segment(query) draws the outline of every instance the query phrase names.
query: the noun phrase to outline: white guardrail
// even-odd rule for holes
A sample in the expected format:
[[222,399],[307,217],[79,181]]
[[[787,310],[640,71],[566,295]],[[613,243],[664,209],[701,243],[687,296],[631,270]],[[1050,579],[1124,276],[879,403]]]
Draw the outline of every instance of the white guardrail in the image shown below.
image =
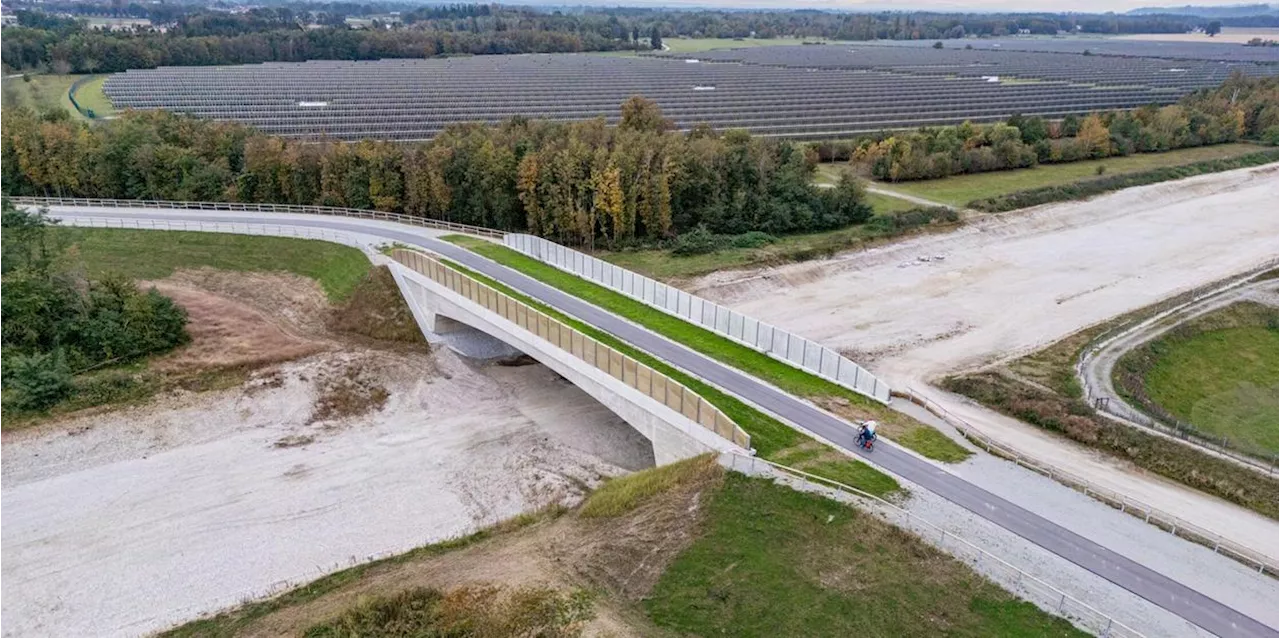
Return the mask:
[[316,228],[264,223],[216,222],[175,219],[138,219],[113,217],[79,216],[60,219],[60,223],[65,226],[122,229],[213,232],[220,233],[297,238],[319,240],[361,248],[362,244],[353,234]]
[[556,267],[609,288],[654,307],[742,343],[784,362],[886,404],[892,399],[889,385],[833,349],[652,279],[550,241],[529,235],[512,233],[505,236],[503,241],[508,247]]
[[966,439],[993,454],[1004,458],[1076,490],[1181,538],[1195,542],[1266,574],[1273,576],[1280,575],[1280,567],[1276,560],[1260,552],[1230,540],[1144,502],[1096,484],[1067,470],[1025,456],[1013,449],[986,436],[966,421],[935,402],[912,390],[899,395],[923,407],[957,429]]
[[722,465],[732,470],[753,475],[767,476],[801,491],[817,491],[829,497],[843,493],[871,502],[877,513],[896,526],[911,530],[928,543],[966,563],[975,566],[989,578],[1041,608],[1064,618],[1097,636],[1109,638],[1142,638],[1143,634],[974,544],[890,502],[847,485],[756,457],[728,452],[720,454],[719,460]]
[[439,230],[476,235],[500,240],[506,233],[502,231],[476,226],[382,211],[335,207],[239,203],[111,199],[31,197],[14,197],[9,199],[16,206],[64,206],[163,209],[201,210],[306,214],[348,217],[387,221]]

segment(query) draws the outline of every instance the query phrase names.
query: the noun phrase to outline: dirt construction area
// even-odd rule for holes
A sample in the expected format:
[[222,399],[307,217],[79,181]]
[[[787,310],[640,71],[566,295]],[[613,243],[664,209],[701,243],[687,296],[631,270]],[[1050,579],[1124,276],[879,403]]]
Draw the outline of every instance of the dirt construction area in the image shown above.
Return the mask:
[[3,636],[129,636],[146,634],[315,577],[341,567],[459,535],[550,503],[572,503],[604,477],[653,465],[650,443],[592,399],[540,365],[476,367],[445,350],[429,352],[423,347],[389,347],[329,332],[313,310],[328,303],[312,280],[284,275],[231,275],[205,271],[181,273],[157,285],[189,309],[193,343],[151,364],[157,368],[240,365],[252,367],[245,384],[215,392],[169,392],[146,405],[70,416],[6,434],[3,441]]
[[696,281],[689,290],[840,349],[898,388],[913,388],[935,399],[982,431],[1028,455],[1064,467],[1275,557],[1276,522],[1165,480],[927,386],[927,381],[1038,349],[1080,329],[1193,288],[1253,268],[1277,257],[1277,167],[1270,165],[1130,189],[1086,201],[1042,206],[1023,212],[977,218],[958,232],[922,237],[829,260],[752,271],[715,273]]

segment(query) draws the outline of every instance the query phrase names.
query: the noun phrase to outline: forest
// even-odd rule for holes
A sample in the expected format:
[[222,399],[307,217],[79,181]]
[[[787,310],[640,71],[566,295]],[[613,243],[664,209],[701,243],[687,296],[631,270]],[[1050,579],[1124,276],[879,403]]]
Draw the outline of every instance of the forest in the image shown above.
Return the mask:
[[[5,30],[0,56],[9,70],[50,70],[62,73],[98,73],[170,65],[210,65],[324,59],[367,59],[452,55],[595,51],[654,47],[663,37],[727,38],[827,38],[849,40],[896,39],[939,39],[1031,33],[1180,33],[1208,23],[1203,17],[1168,15],[1064,14],[961,14],[910,12],[840,13],[811,10],[781,11],[734,11],[609,8],[554,11],[514,6],[470,4],[423,7],[405,11],[406,5],[289,2],[234,14],[187,5],[57,3],[41,4],[39,11],[18,10],[19,26]],[[149,18],[157,28],[118,32],[88,30],[79,15]],[[372,20],[372,28],[352,29],[343,21],[350,17]],[[1262,16],[1274,26],[1274,16]]]
[[978,126],[967,123],[958,126],[934,127],[837,143],[814,144],[811,148],[822,160],[848,160],[862,172],[880,180],[896,181],[932,179],[951,175],[1030,167],[1040,163],[1057,163],[1231,142],[1247,138],[1274,146],[1280,136],[1276,78],[1248,78],[1237,73],[1217,88],[1198,91],[1183,98],[1178,104],[1161,107],[1150,106],[1130,111],[1111,111],[1080,116],[1070,115],[1059,121],[1050,122],[1038,117],[1013,116],[1001,124]]
[[635,96],[622,105],[621,124],[609,127],[602,118],[568,124],[512,119],[499,126],[455,125],[428,143],[405,144],[373,141],[313,143],[276,138],[233,123],[203,121],[164,112],[128,112],[120,118],[93,126],[52,113],[42,116],[20,108],[7,112],[0,140],[0,180],[5,194],[308,204],[386,210],[507,230],[525,230],[579,246],[601,241],[611,246],[665,239],[700,227],[717,234],[737,234],[752,230],[778,234],[838,228],[866,220],[871,213],[852,184],[825,190],[811,185],[817,156],[793,144],[753,137],[742,131],[717,132],[703,126],[686,133],[674,131],[655,103]]

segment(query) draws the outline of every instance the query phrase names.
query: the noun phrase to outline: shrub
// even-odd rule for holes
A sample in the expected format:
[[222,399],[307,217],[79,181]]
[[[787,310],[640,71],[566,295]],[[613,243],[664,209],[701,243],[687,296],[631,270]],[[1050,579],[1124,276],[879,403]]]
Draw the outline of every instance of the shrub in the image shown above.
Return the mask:
[[734,236],[730,241],[733,246],[739,248],[757,248],[777,242],[777,238],[770,234],[759,231],[752,231]]
[[7,381],[7,388],[10,392],[9,401],[14,408],[24,411],[41,411],[46,410],[67,397],[74,391],[72,376],[61,351],[57,349],[53,352],[11,356],[6,362],[5,376]]
[[1261,142],[1270,146],[1277,146],[1280,142],[1280,126],[1272,125],[1263,130],[1260,137]]
[[935,49],[943,49],[944,47],[943,42],[939,41],[937,41],[931,46]]
[[1095,174],[1101,176],[1106,172],[1106,165],[1098,165],[1095,170]]
[[700,225],[693,230],[678,236],[672,253],[677,256],[691,256],[711,253],[721,249],[726,245],[724,238],[711,232],[704,226]]

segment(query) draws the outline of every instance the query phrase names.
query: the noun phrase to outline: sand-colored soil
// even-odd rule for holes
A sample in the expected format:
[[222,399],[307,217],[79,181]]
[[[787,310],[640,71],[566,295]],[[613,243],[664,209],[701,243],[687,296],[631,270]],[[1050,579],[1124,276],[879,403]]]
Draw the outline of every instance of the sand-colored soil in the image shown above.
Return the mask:
[[1029,455],[1063,467],[1274,556],[1276,552],[1276,522],[1072,444],[1049,433],[930,388],[926,381],[1035,350],[1083,328],[1277,258],[1277,168],[1272,165],[1135,188],[1088,200],[982,218],[954,233],[928,236],[828,260],[746,272],[715,273],[694,283],[697,292],[747,313],[843,350],[897,387],[911,387],[940,402],[989,435]]
[[[429,353],[420,348],[376,348],[331,334],[307,309],[324,300],[312,283],[269,274],[237,287],[217,273],[195,273],[156,283],[190,310],[194,343],[165,357],[156,365],[189,366],[275,361],[306,353],[303,358],[258,367],[245,386],[216,392],[166,394],[145,406],[73,416],[5,434],[2,452],[3,562],[3,636],[140,636],[357,562],[456,536],[545,504],[573,502],[604,477],[653,464],[650,443],[606,409],[544,367],[476,368],[445,350]],[[385,402],[371,402],[354,416],[316,419],[316,405],[333,378],[353,378],[386,391]]]

